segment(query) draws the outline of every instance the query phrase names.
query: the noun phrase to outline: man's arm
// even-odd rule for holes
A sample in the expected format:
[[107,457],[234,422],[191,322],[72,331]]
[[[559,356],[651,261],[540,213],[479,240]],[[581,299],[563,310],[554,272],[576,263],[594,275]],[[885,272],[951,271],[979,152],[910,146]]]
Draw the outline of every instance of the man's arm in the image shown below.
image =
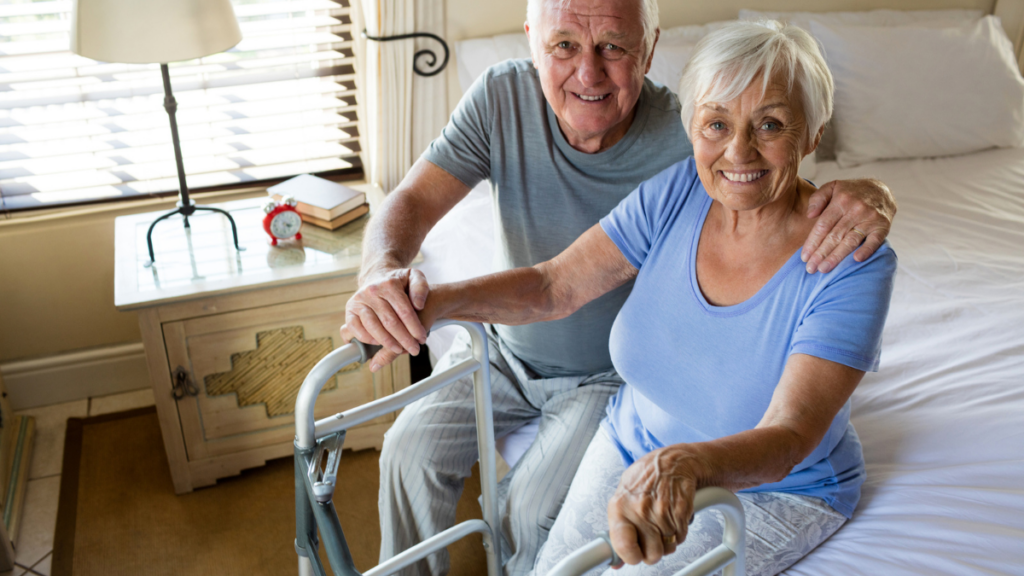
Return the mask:
[[875,179],[831,181],[820,188],[811,196],[807,217],[819,218],[802,250],[801,257],[808,273],[831,271],[848,255],[855,250],[854,260],[861,262],[867,259],[880,247],[890,230],[897,208],[893,195],[885,184]]
[[362,266],[358,281],[359,289],[346,304],[346,325],[361,342],[381,346],[397,355],[406,352],[416,355],[427,334],[418,317],[417,310],[423,309],[430,288],[422,272],[408,268],[430,229],[471,190],[461,181],[427,160],[419,159],[396,189],[388,195],[368,225],[364,238]]

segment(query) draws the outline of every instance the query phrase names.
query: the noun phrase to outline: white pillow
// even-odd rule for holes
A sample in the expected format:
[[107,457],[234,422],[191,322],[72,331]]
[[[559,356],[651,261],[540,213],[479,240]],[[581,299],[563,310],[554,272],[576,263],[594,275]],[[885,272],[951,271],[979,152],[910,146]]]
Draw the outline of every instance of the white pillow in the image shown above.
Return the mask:
[[460,85],[463,94],[481,74],[490,67],[506,59],[531,58],[528,39],[524,32],[460,41],[456,43],[455,48]]
[[750,10],[739,10],[739,20],[756,20],[767,19],[787,22],[810,32],[812,21],[829,26],[870,26],[893,27],[911,26],[922,27],[955,27],[974,23],[985,15],[981,10],[918,10],[912,11],[890,10],[879,10],[856,12],[770,12]]
[[[458,75],[463,94],[475,80],[489,67],[508,59],[519,58],[531,58],[528,39],[525,33],[512,33],[457,42],[455,46]],[[695,44],[708,33],[721,27],[728,22],[715,22],[703,25],[681,26],[667,29],[661,32],[650,71],[646,75],[652,80],[670,88],[673,92],[677,91],[683,68],[691,55]]]
[[1024,143],[1024,83],[1018,71],[1011,45],[996,17],[988,15],[969,27],[954,28],[828,27],[812,21],[812,33],[822,44],[836,83],[835,103],[836,155],[839,166],[847,167],[879,159],[941,156],[966,153],[993,147],[1016,147]]

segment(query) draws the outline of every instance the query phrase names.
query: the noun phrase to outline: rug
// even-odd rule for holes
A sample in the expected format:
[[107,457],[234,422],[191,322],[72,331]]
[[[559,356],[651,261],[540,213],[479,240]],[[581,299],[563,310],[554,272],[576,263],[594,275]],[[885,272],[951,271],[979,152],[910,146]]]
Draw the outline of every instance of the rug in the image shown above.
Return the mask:
[[[270,461],[265,465],[185,495],[175,495],[154,407],[108,415],[68,421],[52,565],[52,576],[183,575],[296,575],[293,461],[289,458]],[[377,505],[379,453],[373,450],[345,451],[341,460],[336,501],[341,522],[357,568],[362,572],[377,564],[380,541]],[[474,576],[487,573],[480,535],[472,535],[450,546],[453,576]],[[480,517],[478,475],[474,466],[474,475],[468,480],[457,513],[458,521]]]

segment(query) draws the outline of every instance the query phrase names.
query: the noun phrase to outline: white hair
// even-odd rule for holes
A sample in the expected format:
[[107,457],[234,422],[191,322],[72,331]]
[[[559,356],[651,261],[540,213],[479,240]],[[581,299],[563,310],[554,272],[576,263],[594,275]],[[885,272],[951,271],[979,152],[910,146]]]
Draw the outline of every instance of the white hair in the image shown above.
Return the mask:
[[[659,27],[659,9],[657,0],[634,0],[639,3],[641,20],[644,32],[645,58],[649,57],[653,48]],[[574,0],[527,0],[527,22],[533,27],[539,19],[542,3],[547,1],[555,4],[557,9],[566,9]]]
[[684,69],[679,88],[679,95],[682,106],[681,116],[687,134],[691,136],[691,126],[697,105],[710,102],[728,102],[739,96],[761,75],[762,95],[766,91],[771,79],[780,77],[786,81],[790,93],[796,86],[802,95],[809,138],[813,139],[821,128],[831,117],[833,109],[834,80],[817,43],[804,29],[771,20],[754,22],[741,21],[729,24],[707,35],[697,44],[694,53]]

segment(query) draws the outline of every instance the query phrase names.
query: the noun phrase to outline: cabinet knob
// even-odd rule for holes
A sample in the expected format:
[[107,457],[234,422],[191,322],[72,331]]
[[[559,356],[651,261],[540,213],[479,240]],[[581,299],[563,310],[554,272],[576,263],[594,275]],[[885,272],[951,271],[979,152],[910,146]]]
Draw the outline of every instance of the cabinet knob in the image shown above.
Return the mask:
[[189,377],[189,373],[182,366],[178,366],[173,373],[172,395],[177,400],[183,399],[186,395],[193,396],[198,396],[198,390]]

